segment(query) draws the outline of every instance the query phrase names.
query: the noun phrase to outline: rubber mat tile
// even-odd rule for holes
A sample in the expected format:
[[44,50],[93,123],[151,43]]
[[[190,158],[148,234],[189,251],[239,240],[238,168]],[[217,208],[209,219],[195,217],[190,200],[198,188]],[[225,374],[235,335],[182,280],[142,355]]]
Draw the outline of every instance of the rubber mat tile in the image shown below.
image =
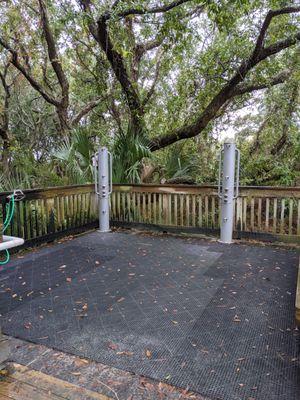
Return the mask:
[[[87,356],[101,362],[161,380],[183,387],[192,386],[197,391],[230,400],[247,398],[249,385],[261,375],[265,368],[263,362],[267,358],[276,358],[276,350],[285,359],[295,351],[296,344],[286,336],[284,340],[271,335],[268,325],[268,313],[275,304],[282,304],[280,316],[273,315],[279,326],[290,316],[284,311],[293,307],[286,294],[288,290],[293,297],[297,263],[295,253],[281,250],[272,251],[253,246],[222,246],[216,243],[208,243],[209,253],[224,253],[221,258],[217,258],[209,265],[206,256],[201,267],[197,266],[202,257],[191,253],[188,248],[192,242],[171,238],[151,238],[125,234],[100,235],[96,233],[75,239],[71,244],[78,250],[69,251],[70,244],[60,246],[59,258],[53,250],[44,260],[51,271],[63,262],[76,275],[71,282],[66,283],[70,297],[75,297],[84,281],[82,296],[88,305],[87,316],[78,321],[74,316],[74,310],[63,306],[63,315],[70,315],[70,332],[60,340],[55,335],[51,343],[66,351]],[[195,319],[190,327],[183,318],[187,316],[181,311],[182,323],[176,320],[179,311],[170,313],[167,317],[159,312],[160,303],[168,299],[177,307],[182,305],[182,297],[175,288],[187,282],[194,285],[193,302],[188,301],[189,312]],[[121,294],[127,299],[127,287],[133,292],[131,298],[140,311],[140,319],[127,324],[121,314],[115,313],[114,305]],[[287,279],[273,274],[271,281],[260,279],[262,265],[266,278],[278,261],[288,272]],[[111,312],[115,319],[107,316],[106,325],[102,328],[103,315],[109,315],[100,305],[106,301],[106,292],[113,308]],[[257,305],[257,295],[263,296],[265,316],[257,315],[254,307],[247,308],[250,304]],[[63,327],[62,318],[57,311],[45,322],[54,327]],[[240,387],[236,377],[237,359],[244,357],[246,362],[240,372],[244,386]],[[105,340],[116,342],[122,347],[121,355],[107,346]],[[231,321],[235,318],[234,309],[220,312],[218,305],[230,305],[236,309],[239,321]],[[46,268],[34,283],[43,287],[47,279]],[[106,265],[95,268],[95,261],[102,256],[111,258]],[[144,282],[148,282],[151,288],[147,293],[153,295],[152,300],[146,299],[143,286]],[[275,368],[279,374],[284,374],[286,363],[276,363]],[[198,339],[202,347],[195,349],[186,337]],[[226,350],[226,357],[219,358],[218,352],[212,354],[218,344],[221,351]],[[269,398],[260,386],[257,392],[258,399]],[[144,301],[144,311],[135,301],[141,294]],[[156,359],[151,360],[145,353],[147,346]],[[13,286],[17,277],[12,274],[9,279],[9,285]],[[292,377],[298,367],[292,365],[288,373]],[[273,386],[272,376],[265,376],[265,382]],[[189,288],[179,288],[187,298],[189,294]],[[247,361],[253,354],[257,355],[258,362]],[[32,265],[36,265],[37,256],[29,258]],[[130,346],[133,354],[129,355],[125,348]],[[15,326],[10,325],[10,329],[19,328],[17,319]],[[143,241],[138,250],[136,241]],[[31,279],[27,276],[22,270],[22,278]],[[51,285],[56,281],[54,270]],[[148,306],[149,310],[147,319],[144,312]],[[252,269],[246,263],[258,266]],[[211,281],[211,277],[223,278]],[[242,287],[246,281],[247,291]],[[3,293],[4,298],[10,302],[9,298]],[[134,278],[128,275],[134,271]],[[78,282],[76,270],[80,275]],[[91,297],[94,307],[90,306]]]
[[291,384],[296,384],[300,387],[300,376],[299,372],[300,362],[299,358],[295,354],[291,354],[275,353],[273,356],[268,358],[267,361],[270,369],[272,369],[273,373],[276,374],[276,379],[279,380],[283,377],[283,380],[288,382]]
[[136,306],[137,304],[144,313],[148,313],[155,312],[160,310],[160,305],[157,299],[147,295],[146,294],[143,300],[141,297],[139,299],[133,298],[135,300]]
[[[276,399],[285,400],[298,400],[300,395],[299,387],[297,387],[288,384],[281,379],[279,380],[275,377],[269,378],[271,377],[263,375],[255,379],[250,378],[245,386],[247,390],[246,394],[244,389],[244,394],[251,398],[255,399],[259,399],[263,397],[269,400],[278,400]],[[236,399],[242,400],[248,397],[244,397],[240,396],[235,396]]]
[[118,307],[118,310],[123,313],[132,311],[133,315],[135,312],[139,312],[140,308],[137,305],[137,304],[127,292],[125,292],[123,297],[117,298],[115,303]]
[[142,319],[146,318],[145,314],[141,312],[139,308],[137,306],[134,308],[131,309],[133,310],[120,311],[121,314],[123,318],[129,326],[130,325],[135,324],[135,323],[140,321]]
[[159,306],[161,310],[164,310],[168,312],[178,311],[179,312],[184,312],[185,310],[180,302],[181,301],[173,300],[172,298],[168,297],[164,298],[159,298],[157,301],[157,305]]

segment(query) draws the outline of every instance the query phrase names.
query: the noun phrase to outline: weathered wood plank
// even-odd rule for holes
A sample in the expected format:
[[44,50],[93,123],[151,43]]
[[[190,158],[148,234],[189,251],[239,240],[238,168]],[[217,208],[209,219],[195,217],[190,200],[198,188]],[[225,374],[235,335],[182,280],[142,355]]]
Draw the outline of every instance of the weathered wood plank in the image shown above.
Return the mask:
[[198,201],[199,210],[198,217],[198,225],[199,227],[203,227],[203,219],[202,202],[202,196],[199,196]]
[[163,211],[162,204],[162,194],[160,193],[157,195],[159,196],[158,199],[158,213],[159,211],[158,219],[158,223],[161,224],[162,224],[163,220],[163,214],[162,209]]
[[290,199],[289,202],[289,225],[288,230],[290,236],[293,232],[293,199]]
[[250,225],[251,231],[254,231],[255,229],[255,200],[252,196],[251,200],[250,205],[251,203],[251,209],[250,213],[251,211],[250,218]]
[[243,228],[246,232],[247,228],[247,216],[248,200],[246,196],[243,200]]
[[281,206],[280,223],[280,232],[282,235],[285,229],[285,199],[282,199],[281,202]]
[[158,219],[157,212],[157,195],[155,192],[153,195],[153,216],[154,224],[157,224]]
[[205,227],[209,227],[209,198],[206,194],[205,199],[205,215],[204,213],[205,217]]
[[12,370],[11,374],[0,383],[0,397],[6,396],[11,399],[16,400],[63,400],[79,400],[83,399],[88,400],[111,400],[106,396],[101,394],[84,388],[41,372],[33,370],[19,364],[14,363],[9,366]]
[[186,209],[186,216],[185,221],[186,219],[185,226],[190,226],[190,196],[188,193],[185,197]]
[[266,207],[265,224],[265,229],[268,233],[269,229],[269,221],[270,205],[270,199],[268,198],[266,198]]
[[258,219],[257,217],[258,223],[258,230],[261,231],[262,225],[262,199],[260,198],[258,198]]
[[211,214],[212,212],[211,219],[212,228],[215,228],[215,198],[214,195],[211,199]]
[[174,194],[174,225],[177,226],[178,224],[178,195],[176,194]]
[[277,231],[277,200],[275,197],[273,200],[273,233],[276,233]]
[[192,195],[192,226],[195,227],[196,225],[196,196],[194,195]]
[[182,195],[180,195],[180,221],[180,225],[183,226],[184,226],[184,196]]

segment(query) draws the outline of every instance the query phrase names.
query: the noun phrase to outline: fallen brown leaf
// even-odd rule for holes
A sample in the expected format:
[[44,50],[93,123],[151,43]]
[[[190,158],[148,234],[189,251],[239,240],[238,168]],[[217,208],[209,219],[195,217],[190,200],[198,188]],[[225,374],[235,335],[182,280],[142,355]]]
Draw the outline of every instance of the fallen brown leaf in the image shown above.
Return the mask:
[[147,358],[151,358],[152,356],[152,352],[151,351],[147,349],[145,352],[147,357]]
[[122,297],[116,301],[119,303],[125,300],[125,299],[126,298]]
[[115,353],[118,355],[122,355],[131,356],[133,355],[133,352],[126,351],[123,351]]

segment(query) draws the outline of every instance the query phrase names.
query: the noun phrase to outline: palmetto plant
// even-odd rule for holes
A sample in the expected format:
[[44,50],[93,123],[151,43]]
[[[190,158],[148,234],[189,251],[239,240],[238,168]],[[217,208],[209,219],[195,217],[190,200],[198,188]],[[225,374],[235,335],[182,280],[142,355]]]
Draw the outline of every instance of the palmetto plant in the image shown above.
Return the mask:
[[151,152],[148,145],[150,143],[147,139],[140,135],[139,136],[130,134],[130,132],[126,133],[123,132],[118,134],[114,141],[113,150],[114,161],[113,166],[113,178],[114,182],[123,183],[141,183],[141,162],[143,158],[151,158]]
[[178,144],[172,147],[172,148],[167,154],[164,165],[164,175],[167,181],[172,182],[185,182],[191,182],[195,180],[195,175],[197,166],[197,162],[194,157],[187,153],[184,153],[184,144]]
[[22,173],[18,171],[14,171],[8,174],[1,174],[0,177],[0,191],[12,191],[17,188],[26,189],[28,189],[32,187],[32,183],[33,177],[29,175],[25,172]]
[[66,139],[59,149],[54,152],[53,155],[54,159],[58,161],[64,172],[68,177],[70,184],[82,184],[94,181],[93,180],[93,169],[91,159],[94,152],[94,147],[87,133],[84,129],[80,128],[73,131],[70,139]]

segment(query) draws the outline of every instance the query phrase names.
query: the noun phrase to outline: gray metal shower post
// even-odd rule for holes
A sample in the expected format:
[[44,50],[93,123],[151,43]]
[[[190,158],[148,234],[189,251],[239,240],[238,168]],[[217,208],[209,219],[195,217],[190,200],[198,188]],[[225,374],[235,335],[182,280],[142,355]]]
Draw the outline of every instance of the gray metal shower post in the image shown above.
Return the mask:
[[95,191],[98,196],[99,200],[99,232],[110,232],[110,196],[112,192],[112,156],[106,147],[99,147],[98,151],[95,155],[93,160],[95,175]]
[[221,200],[221,229],[220,242],[229,244],[232,243],[232,239],[234,223],[234,200],[238,197],[239,187],[239,175],[240,153],[234,142],[226,141],[220,155],[219,175],[218,194]]

